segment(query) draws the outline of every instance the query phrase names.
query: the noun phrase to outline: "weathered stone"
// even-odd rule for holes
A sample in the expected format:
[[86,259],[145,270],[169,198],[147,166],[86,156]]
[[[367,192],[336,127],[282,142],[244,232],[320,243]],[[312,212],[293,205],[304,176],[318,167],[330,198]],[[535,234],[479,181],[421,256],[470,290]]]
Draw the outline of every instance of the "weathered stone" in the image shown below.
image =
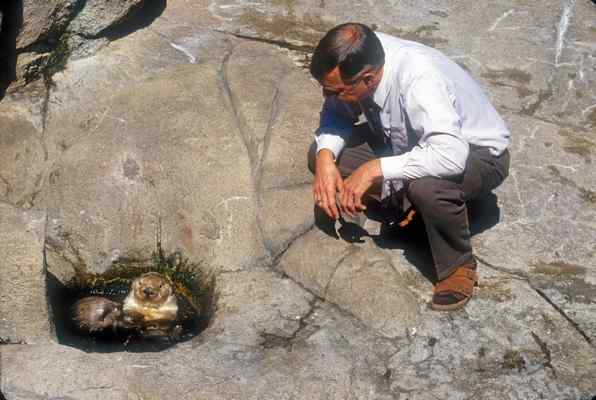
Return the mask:
[[[21,346],[1,347],[3,363],[10,366],[3,374],[1,389],[8,399],[34,398],[39,392],[54,398],[66,393],[78,399],[94,399],[101,394],[117,399],[164,398],[170,396],[183,397],[188,394],[213,399],[280,399],[291,393],[301,398],[364,398],[387,400],[391,398],[386,387],[381,383],[385,372],[384,357],[369,352],[373,349],[387,355],[395,351],[391,343],[368,333],[355,321],[346,318],[329,306],[321,305],[312,312],[303,331],[308,336],[298,341],[270,347],[271,341],[253,347],[245,343],[242,336],[215,335],[207,331],[201,340],[179,344],[174,348],[157,353],[143,353],[125,352],[119,354],[115,363],[114,354],[86,353],[63,346]],[[25,387],[22,382],[23,371],[27,371],[31,383]],[[47,377],[49,365],[61,374],[56,377]],[[252,324],[251,317],[237,320],[246,326]],[[281,302],[282,311],[288,303],[280,296],[273,296]]]
[[7,202],[27,208],[32,207],[34,200],[37,195],[42,184],[47,155],[44,150],[43,131],[41,120],[23,104],[17,101],[4,101],[0,111],[0,118],[3,122],[0,127],[0,198]]
[[[16,38],[16,49],[18,60],[15,70],[15,78],[10,90],[14,92],[31,81],[42,78],[47,81],[57,71],[65,67],[71,55],[81,58],[93,54],[108,43],[108,38],[102,38],[101,34],[107,34],[127,21],[142,10],[142,6],[146,3],[158,12],[161,1],[147,2],[140,0],[113,1],[99,0],[94,1],[74,0],[53,0],[49,1],[25,0],[22,5],[22,14],[17,6],[14,17],[22,22]],[[133,27],[131,31],[138,27]]]
[[20,29],[16,45],[17,49],[23,49],[36,43],[42,45],[48,46],[48,42],[56,41],[66,28],[76,13],[80,0],[24,0],[23,5],[22,26]]
[[[312,292],[322,297],[326,294],[327,286],[332,277],[338,262],[347,255],[356,251],[357,245],[349,245],[337,238],[325,234],[317,229],[313,229],[301,237],[297,239],[279,261],[279,269]],[[315,253],[317,257],[309,257]]]
[[7,343],[22,343],[33,344],[46,341],[51,338],[50,323],[46,298],[46,280],[43,255],[43,245],[45,229],[45,214],[41,212],[25,212],[0,201],[0,251],[2,258],[0,265],[0,342]]
[[266,246],[274,256],[280,254],[291,242],[291,241],[311,228],[314,222],[312,208],[312,190],[309,184],[290,188],[266,190],[261,193],[260,216],[260,223],[263,234],[264,242]]
[[88,1],[83,8],[72,21],[69,30],[79,35],[86,37],[95,37],[99,35],[108,28],[122,23],[136,9],[142,5],[145,0],[129,0],[109,1],[103,0],[99,1]]
[[345,257],[338,265],[328,284],[325,298],[356,316],[368,326],[389,337],[407,336],[408,330],[414,328],[418,323],[420,303],[416,296],[409,289],[407,279],[393,268],[389,257],[378,250],[361,248]]
[[393,268],[390,258],[367,240],[363,245],[354,244],[348,245],[342,240],[335,239],[315,229],[298,239],[280,260],[279,265],[283,271],[322,298],[335,304],[358,318],[369,327],[388,337],[406,336],[408,331],[418,324],[419,302],[409,288],[410,280],[400,271]]
[[[595,196],[596,174],[591,166],[594,146],[587,131],[577,130],[523,117],[508,115],[508,124],[514,128],[511,148],[514,161],[507,182],[497,190],[500,211],[500,223],[474,237],[474,244],[481,261],[530,278],[538,288],[548,289],[553,295],[553,301],[571,314],[578,313],[573,319],[581,326],[592,339],[596,341],[596,333],[592,319],[586,313],[586,307],[595,310],[594,295],[596,276],[596,257],[593,244],[596,240],[593,222],[596,218]],[[569,296],[576,291],[585,297]]]
[[[49,213],[47,262],[61,281],[72,276],[72,265],[103,271],[115,257],[153,250],[155,226],[161,218],[162,245],[168,249],[178,248],[217,271],[219,298],[212,324],[199,337],[158,352],[132,352],[88,353],[56,344],[2,346],[1,389],[6,398],[179,398],[246,399],[365,399],[502,398],[591,399],[596,392],[594,362],[596,269],[594,259],[594,147],[592,131],[594,18],[596,9],[588,2],[550,0],[540,5],[511,0],[479,6],[470,2],[376,2],[373,7],[337,1],[276,1],[265,4],[202,0],[170,3],[154,24],[108,44],[73,35],[83,55],[98,54],[72,61],[53,76],[54,86],[33,84],[7,96],[0,105],[3,133],[0,191],[3,200]],[[480,285],[465,311],[443,314],[425,309],[432,293],[432,261],[423,232],[408,238],[380,236],[377,222],[360,218],[332,225],[312,213],[311,175],[306,168],[306,152],[316,126],[321,99],[318,86],[299,65],[308,64],[308,51],[329,27],[354,17],[379,29],[440,48],[479,79],[512,128],[512,174],[494,195],[475,204],[471,217],[475,252],[479,259]],[[103,28],[89,35],[102,36],[111,30]],[[86,3],[97,10],[105,3]]]
[[[48,128],[60,127],[62,152],[52,171],[54,178],[40,196],[40,203],[47,207],[50,220],[48,263],[52,271],[80,267],[97,272],[105,270],[116,257],[150,253],[156,246],[156,231],[161,223],[162,244],[169,249],[180,247],[192,258],[206,260],[219,269],[237,269],[245,267],[262,255],[255,226],[254,200],[249,161],[243,153],[235,128],[221,96],[216,69],[208,65],[197,67],[180,67],[122,91],[105,103],[97,102],[77,116],[80,123],[71,125],[57,113],[52,115]],[[71,267],[63,263],[64,251],[72,255],[67,259],[76,260]],[[205,221],[212,225],[207,230],[203,228]],[[208,149],[222,149],[214,154]],[[229,153],[238,155],[233,158],[227,157]],[[72,144],[68,138],[77,138]]]
[[[228,273],[220,275],[217,283],[218,293],[218,305],[211,331],[220,333],[239,344],[252,345],[261,345],[271,339],[276,339],[281,341],[293,338],[302,327],[303,320],[312,310],[313,296],[288,278],[282,279],[274,276],[270,270],[256,270],[248,272]],[[251,301],[247,302],[248,297]]]
[[[501,273],[485,269],[478,297],[466,307],[466,312],[448,314],[425,311],[422,316],[423,323],[419,325],[409,343],[398,351],[388,363],[391,370],[390,386],[394,394],[408,393],[413,396],[424,398],[430,387],[435,395],[461,396],[471,391],[484,398],[497,394],[506,398],[521,396],[532,399],[545,398],[582,398],[596,389],[592,378],[596,367],[593,362],[596,351],[566,320],[523,281],[512,280]],[[461,374],[462,370],[469,373]]]

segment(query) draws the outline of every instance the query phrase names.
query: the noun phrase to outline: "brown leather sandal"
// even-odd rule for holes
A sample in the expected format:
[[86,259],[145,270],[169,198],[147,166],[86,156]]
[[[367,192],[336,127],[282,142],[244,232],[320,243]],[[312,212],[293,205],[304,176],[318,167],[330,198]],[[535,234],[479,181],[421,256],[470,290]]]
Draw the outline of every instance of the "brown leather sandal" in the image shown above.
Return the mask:
[[430,306],[431,309],[439,311],[453,311],[464,307],[471,297],[473,293],[474,286],[477,286],[478,277],[474,265],[465,265],[458,268],[447,278],[437,283],[434,289],[433,297]]

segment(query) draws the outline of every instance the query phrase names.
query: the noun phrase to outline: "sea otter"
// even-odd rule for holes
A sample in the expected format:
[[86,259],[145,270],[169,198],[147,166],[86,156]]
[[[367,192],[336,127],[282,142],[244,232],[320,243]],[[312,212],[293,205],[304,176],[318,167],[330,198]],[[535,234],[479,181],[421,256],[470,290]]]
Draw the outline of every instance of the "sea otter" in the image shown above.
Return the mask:
[[178,312],[178,306],[176,297],[171,280],[167,277],[156,272],[148,272],[140,276],[133,281],[130,292],[125,299],[122,310],[126,319],[137,321],[144,336],[168,336],[175,332],[178,327],[176,323]]
[[98,332],[110,328],[115,330],[120,327],[125,327],[126,323],[123,320],[123,314],[121,305],[104,297],[96,296],[88,296],[77,301],[73,306],[71,310],[73,319],[78,329],[89,333]]

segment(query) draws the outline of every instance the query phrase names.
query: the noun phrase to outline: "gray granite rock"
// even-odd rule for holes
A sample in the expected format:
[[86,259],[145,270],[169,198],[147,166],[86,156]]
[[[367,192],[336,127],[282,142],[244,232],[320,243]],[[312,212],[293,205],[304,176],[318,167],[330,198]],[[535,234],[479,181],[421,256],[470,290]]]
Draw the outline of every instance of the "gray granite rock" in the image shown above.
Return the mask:
[[85,37],[95,37],[99,35],[106,29],[120,24],[131,14],[142,5],[144,0],[126,0],[114,1],[96,0],[86,2],[83,8],[70,23],[69,30],[79,35]]
[[[375,7],[333,0],[253,3],[248,1],[171,2],[154,23],[121,39],[89,45],[89,57],[71,60],[64,71],[54,73],[52,87],[34,83],[5,97],[0,104],[0,197],[32,215],[47,213],[46,256],[49,270],[62,282],[72,276],[74,267],[103,272],[118,257],[150,252],[154,247],[156,225],[161,221],[162,245],[170,250],[178,248],[215,271],[219,296],[210,326],[198,337],[157,352],[80,350],[56,343],[1,346],[0,389],[7,399],[51,398],[368,399],[501,398],[506,399],[590,399],[596,394],[595,259],[593,137],[595,8],[590,2],[550,0],[539,5],[513,0],[482,5],[468,1],[375,2]],[[431,265],[423,237],[404,239],[380,237],[377,223],[361,218],[332,226],[314,215],[306,157],[321,102],[318,86],[301,67],[308,61],[308,51],[329,27],[355,17],[380,29],[442,49],[480,80],[512,129],[512,176],[472,213],[473,244],[480,263],[480,287],[464,311],[446,314],[427,310],[433,284],[421,273]],[[43,282],[33,288],[43,293]]]
[[474,244],[481,261],[486,265],[491,265],[525,278],[579,325],[592,340],[596,339],[593,321],[588,315],[596,311],[596,306],[593,295],[595,287],[596,256],[593,244],[596,240],[593,222],[596,218],[593,189],[596,184],[596,174],[591,166],[593,149],[588,130],[574,129],[524,117],[508,115],[509,125],[519,128],[519,133],[513,137],[511,149],[514,161],[509,178],[503,186],[497,190],[501,212],[500,223],[474,237]]
[[57,40],[66,28],[72,19],[76,14],[80,1],[78,0],[51,0],[47,1],[39,0],[24,0],[22,3],[22,22],[17,39],[16,47],[21,50],[40,42]]
[[50,319],[46,297],[46,278],[43,255],[43,246],[45,231],[46,220],[44,212],[27,212],[0,201],[0,252],[2,256],[0,263],[0,343],[19,343],[34,344],[46,342],[53,336],[50,327]]
[[[22,21],[16,40],[17,61],[15,71],[17,77],[9,90],[17,90],[28,83],[38,79],[51,80],[51,76],[66,65],[71,56],[90,56],[110,41],[102,35],[119,27],[141,12],[145,2],[141,0],[112,1],[106,0],[53,0],[49,1],[25,0],[17,11],[22,7],[22,15],[14,16]],[[158,9],[161,2],[155,1],[150,4],[151,10]]]
[[161,224],[161,241],[167,250],[180,247],[195,260],[207,260],[219,269],[231,270],[245,268],[263,255],[256,228],[250,162],[238,138],[233,116],[229,113],[219,84],[218,71],[212,64],[182,66],[155,76],[115,95],[104,103],[96,102],[78,114],[78,123],[71,125],[58,114],[52,114],[48,127],[60,133],[61,139],[55,145],[61,151],[52,171],[53,180],[40,195],[39,204],[47,209],[50,221],[48,228],[49,243],[48,262],[51,271],[69,268],[60,261],[66,252],[72,253],[81,265],[91,271],[100,272],[106,269],[115,258],[150,252],[156,245],[156,229]]
[[278,262],[282,271],[319,296],[355,316],[368,326],[381,334],[391,338],[407,336],[409,331],[417,325],[420,303],[409,287],[410,279],[403,271],[393,266],[389,257],[368,240],[361,244],[350,244],[327,235],[317,229],[309,232],[294,242],[292,246]]
[[[46,167],[47,155],[42,138],[43,127],[38,111],[38,105],[34,103],[27,107],[18,98],[13,101],[8,99],[1,104],[0,117],[3,122],[0,129],[0,199],[10,203],[27,208],[31,207],[36,196],[43,177],[43,173]],[[44,89],[39,87],[40,91],[30,90],[32,92],[43,96]]]

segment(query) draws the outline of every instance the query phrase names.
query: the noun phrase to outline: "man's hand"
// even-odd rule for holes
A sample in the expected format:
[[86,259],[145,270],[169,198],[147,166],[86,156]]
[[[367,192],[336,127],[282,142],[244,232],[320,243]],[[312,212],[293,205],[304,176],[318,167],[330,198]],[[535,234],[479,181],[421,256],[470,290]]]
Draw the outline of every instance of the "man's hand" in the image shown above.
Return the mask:
[[332,219],[337,220],[340,216],[336,201],[336,194],[338,191],[341,195],[343,188],[343,180],[335,163],[333,154],[330,150],[324,149],[317,154],[315,176],[313,186],[313,194],[315,203],[319,207]]
[[363,164],[357,169],[345,180],[341,194],[340,201],[341,210],[346,213],[352,216],[358,212],[366,210],[366,206],[362,202],[362,197],[364,194],[372,185],[376,180],[382,177],[382,173],[380,160],[376,159],[367,162]]

